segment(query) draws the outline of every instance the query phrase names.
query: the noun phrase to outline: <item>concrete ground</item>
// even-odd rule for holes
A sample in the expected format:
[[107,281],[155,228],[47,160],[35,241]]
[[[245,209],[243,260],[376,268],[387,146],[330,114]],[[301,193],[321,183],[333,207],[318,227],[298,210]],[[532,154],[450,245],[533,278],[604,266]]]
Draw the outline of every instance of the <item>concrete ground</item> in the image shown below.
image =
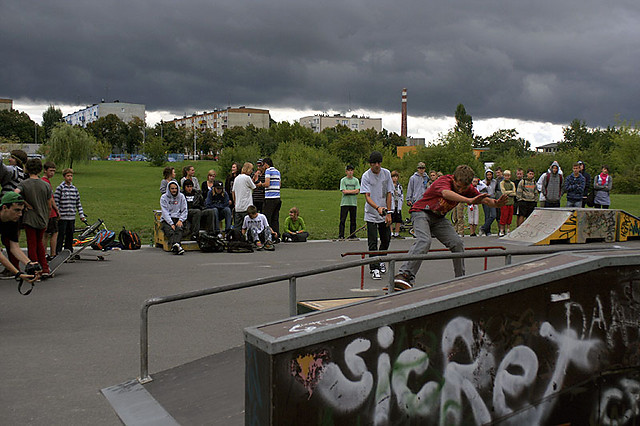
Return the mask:
[[[341,257],[340,253],[367,250],[366,240],[342,242],[317,241],[278,244],[275,251],[240,254],[187,252],[184,256],[175,256],[154,248],[144,247],[139,251],[113,251],[104,262],[83,261],[63,265],[53,279],[38,284],[30,296],[20,296],[14,280],[0,281],[0,417],[2,424],[40,425],[117,425],[121,422],[99,390],[139,376],[139,341],[140,307],[147,298],[174,294],[353,260],[359,257]],[[152,307],[150,311],[149,370],[152,374],[243,344],[243,328],[288,317],[288,282],[281,282],[264,286]],[[379,295],[387,280],[374,281],[365,273],[365,291],[360,291],[360,269],[356,269],[298,279],[298,300]],[[423,264],[416,281],[420,286],[453,278],[452,262],[448,260]],[[496,237],[465,238],[466,247],[502,245]],[[483,259],[467,260],[467,274],[482,271]],[[392,240],[391,250],[409,249],[413,239]],[[502,257],[489,260],[489,269],[505,265]],[[640,241],[617,245],[640,248]]]

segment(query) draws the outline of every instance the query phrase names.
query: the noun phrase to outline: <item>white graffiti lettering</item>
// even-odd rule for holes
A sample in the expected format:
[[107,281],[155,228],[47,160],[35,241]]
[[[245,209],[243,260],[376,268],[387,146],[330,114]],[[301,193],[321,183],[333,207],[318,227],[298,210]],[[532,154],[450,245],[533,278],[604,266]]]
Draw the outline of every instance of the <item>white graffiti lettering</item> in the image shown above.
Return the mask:
[[319,327],[329,325],[334,325],[343,323],[351,320],[351,318],[345,315],[340,315],[340,316],[323,320],[297,324],[290,328],[289,331],[290,333],[305,332],[309,332],[313,331]]

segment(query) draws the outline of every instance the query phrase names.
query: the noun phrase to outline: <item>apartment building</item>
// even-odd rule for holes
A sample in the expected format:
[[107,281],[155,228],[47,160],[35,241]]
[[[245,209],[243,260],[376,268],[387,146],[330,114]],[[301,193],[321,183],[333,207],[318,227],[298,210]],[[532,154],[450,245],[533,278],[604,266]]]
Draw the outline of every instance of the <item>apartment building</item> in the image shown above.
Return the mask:
[[308,116],[300,118],[299,121],[300,125],[312,129],[314,132],[319,133],[325,129],[335,127],[338,125],[343,125],[353,130],[358,130],[373,129],[378,132],[382,131],[382,118],[372,118],[364,116],[360,116],[352,115],[350,118],[339,114],[331,115],[317,114],[319,115]]
[[244,127],[251,125],[260,129],[265,129],[269,128],[270,118],[269,110],[241,106],[237,108],[230,108],[208,112],[204,112],[200,114],[193,114],[190,116],[184,116],[168,122],[173,123],[178,127],[183,127],[191,129],[211,129],[220,137],[227,128],[231,128],[237,126]]
[[125,122],[129,122],[135,117],[145,120],[146,113],[144,104],[137,104],[115,101],[110,103],[104,102],[90,106],[63,117],[64,121],[71,125],[78,125],[84,127],[88,124],[95,121],[99,118],[104,117],[110,114],[114,114]]

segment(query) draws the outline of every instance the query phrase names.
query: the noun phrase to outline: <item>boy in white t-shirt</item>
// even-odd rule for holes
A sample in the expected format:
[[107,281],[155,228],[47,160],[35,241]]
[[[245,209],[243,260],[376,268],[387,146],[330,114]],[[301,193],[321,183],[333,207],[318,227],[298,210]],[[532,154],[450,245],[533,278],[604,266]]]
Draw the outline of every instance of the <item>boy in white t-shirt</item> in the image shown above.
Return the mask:
[[257,208],[251,204],[247,210],[247,216],[244,217],[242,228],[242,232],[246,237],[248,241],[254,243],[258,251],[263,249],[271,251],[275,250],[272,240],[272,235],[274,234],[269,224],[265,215],[257,212]]

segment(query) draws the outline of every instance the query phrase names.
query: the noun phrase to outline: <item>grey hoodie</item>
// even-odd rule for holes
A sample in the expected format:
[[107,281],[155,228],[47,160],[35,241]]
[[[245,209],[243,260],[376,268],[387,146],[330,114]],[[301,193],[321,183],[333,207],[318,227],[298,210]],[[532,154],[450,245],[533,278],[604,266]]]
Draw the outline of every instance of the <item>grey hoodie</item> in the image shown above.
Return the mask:
[[[549,168],[549,171],[543,183],[543,192],[545,197],[547,201],[559,201],[562,194],[563,179],[559,173],[560,170],[558,162],[554,161]],[[557,166],[558,170],[556,173],[552,173],[553,166]]]
[[[162,216],[162,220],[168,224],[173,226],[173,218],[177,218],[183,222],[187,221],[188,211],[187,204],[185,196],[179,190],[177,182],[171,181],[167,186],[166,192],[161,196],[160,201]],[[176,196],[171,195],[170,189],[173,185],[178,188],[178,192]]]
[[407,190],[407,201],[413,203],[420,199],[425,191],[428,180],[428,177],[426,173],[422,176],[416,171],[409,180]]

